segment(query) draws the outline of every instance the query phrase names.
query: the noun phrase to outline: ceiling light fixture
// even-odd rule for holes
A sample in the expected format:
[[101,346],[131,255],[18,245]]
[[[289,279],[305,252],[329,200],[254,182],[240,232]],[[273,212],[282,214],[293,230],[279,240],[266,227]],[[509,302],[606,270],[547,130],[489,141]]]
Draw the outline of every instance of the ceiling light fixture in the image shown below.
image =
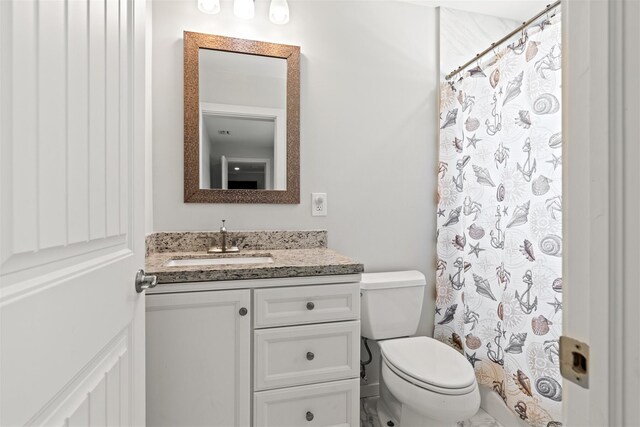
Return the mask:
[[238,17],[242,19],[252,19],[255,14],[255,5],[254,0],[234,0],[234,14]]
[[216,14],[220,12],[220,1],[218,0],[198,0],[198,8],[201,12],[209,14]]
[[288,5],[287,0],[272,0],[270,6],[269,14],[269,18],[272,23],[281,25],[289,22],[289,9]]
[[239,171],[241,169],[238,167],[234,167],[235,172],[236,171]]
[[[289,8],[287,0],[271,0],[269,11],[269,18],[272,23],[280,25],[286,24],[289,22],[290,16]],[[234,0],[234,13],[238,18],[245,19],[252,19],[255,14],[255,0]],[[198,9],[202,12],[208,14],[217,14],[221,11],[220,0],[198,0]]]

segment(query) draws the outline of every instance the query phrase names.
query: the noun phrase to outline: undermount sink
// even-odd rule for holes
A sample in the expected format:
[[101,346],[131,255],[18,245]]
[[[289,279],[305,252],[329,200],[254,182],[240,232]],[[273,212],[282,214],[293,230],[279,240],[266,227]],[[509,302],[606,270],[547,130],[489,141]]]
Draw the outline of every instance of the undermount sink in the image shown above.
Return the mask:
[[229,257],[207,258],[196,258],[172,259],[165,263],[164,265],[168,267],[189,266],[200,266],[223,265],[257,264],[264,264],[273,263],[273,258],[269,256],[259,256],[255,257]]

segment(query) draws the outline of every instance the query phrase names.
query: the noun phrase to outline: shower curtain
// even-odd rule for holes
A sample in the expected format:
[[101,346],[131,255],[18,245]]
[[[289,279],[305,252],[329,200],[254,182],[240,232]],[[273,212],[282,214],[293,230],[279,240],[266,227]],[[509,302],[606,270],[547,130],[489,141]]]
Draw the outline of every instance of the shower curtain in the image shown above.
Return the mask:
[[441,86],[439,178],[437,217],[437,288],[435,337],[459,350],[474,367],[479,384],[491,387],[517,416],[535,426],[560,426],[562,392],[558,353],[562,314],[561,145],[561,63],[560,14],[529,27],[519,40],[493,55],[486,64],[479,64]]

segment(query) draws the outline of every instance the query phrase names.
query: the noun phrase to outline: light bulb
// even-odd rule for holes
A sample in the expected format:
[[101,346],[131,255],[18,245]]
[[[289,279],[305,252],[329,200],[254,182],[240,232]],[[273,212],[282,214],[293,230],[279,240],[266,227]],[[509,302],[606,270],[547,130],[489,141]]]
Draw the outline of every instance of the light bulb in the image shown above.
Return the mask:
[[219,0],[198,0],[198,7],[201,12],[209,14],[216,14],[220,12],[220,4]]
[[288,4],[286,0],[272,0],[270,5],[269,16],[270,20],[275,24],[285,24],[289,22],[289,9]]
[[234,0],[234,14],[238,17],[244,19],[249,19],[253,18],[255,13],[255,9],[254,0]]

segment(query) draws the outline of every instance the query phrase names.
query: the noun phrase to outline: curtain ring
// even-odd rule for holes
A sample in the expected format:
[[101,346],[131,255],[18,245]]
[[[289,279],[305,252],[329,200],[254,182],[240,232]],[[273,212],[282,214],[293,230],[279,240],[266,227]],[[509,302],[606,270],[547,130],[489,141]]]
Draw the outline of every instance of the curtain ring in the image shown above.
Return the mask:
[[528,39],[528,33],[526,28],[523,28],[521,34],[521,39],[520,44],[521,46],[525,44]]

